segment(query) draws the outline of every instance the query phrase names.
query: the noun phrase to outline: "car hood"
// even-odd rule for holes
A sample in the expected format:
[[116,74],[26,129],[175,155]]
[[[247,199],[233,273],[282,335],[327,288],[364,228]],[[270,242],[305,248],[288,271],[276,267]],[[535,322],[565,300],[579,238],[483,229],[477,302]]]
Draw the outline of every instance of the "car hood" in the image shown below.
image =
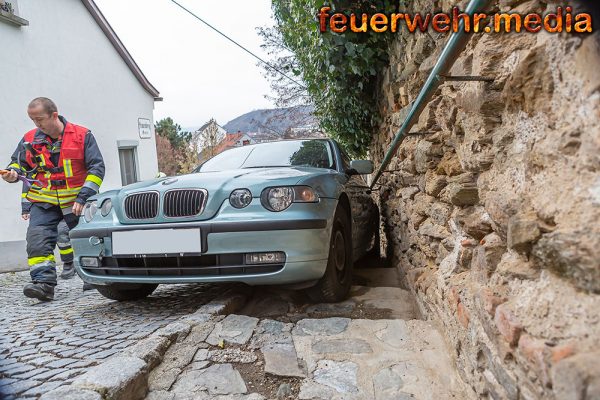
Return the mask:
[[[207,190],[208,198],[204,212],[195,219],[200,220],[205,220],[213,217],[233,190],[243,188],[249,189],[254,198],[259,198],[262,191],[265,187],[297,185],[308,181],[320,196],[327,196],[327,188],[317,182],[321,181],[318,176],[337,174],[336,171],[319,168],[299,167],[270,167],[266,168],[256,168],[242,169],[214,172],[203,172],[157,179],[141,182],[124,187],[119,191],[117,196],[119,204],[123,204],[124,199],[131,194],[149,191],[155,191],[161,193],[175,189],[191,189],[198,188]],[[128,223],[120,212],[119,217],[122,223]]]

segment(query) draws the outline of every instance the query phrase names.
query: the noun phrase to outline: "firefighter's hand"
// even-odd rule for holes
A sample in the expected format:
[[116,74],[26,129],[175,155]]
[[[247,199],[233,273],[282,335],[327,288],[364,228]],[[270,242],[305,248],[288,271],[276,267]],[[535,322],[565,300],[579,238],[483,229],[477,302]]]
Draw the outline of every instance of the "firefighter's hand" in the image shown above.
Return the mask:
[[26,221],[30,219],[30,215],[29,213],[25,213],[23,214],[22,215],[22,219]]
[[74,214],[77,216],[79,216],[82,214],[83,206],[83,205],[77,202],[76,201],[73,205],[72,209]]
[[17,172],[12,169],[2,173],[1,175],[4,180],[10,183],[16,182],[18,177],[18,176]]

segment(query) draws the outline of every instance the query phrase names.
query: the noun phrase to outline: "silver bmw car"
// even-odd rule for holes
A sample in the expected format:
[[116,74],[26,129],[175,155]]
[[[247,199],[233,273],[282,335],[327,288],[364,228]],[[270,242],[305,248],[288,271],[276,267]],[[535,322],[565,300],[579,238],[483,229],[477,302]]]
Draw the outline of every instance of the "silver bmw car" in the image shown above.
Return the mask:
[[190,174],[141,182],[94,196],[85,206],[80,223],[71,233],[76,269],[83,280],[92,284],[107,298],[118,300],[133,300],[148,296],[160,284],[236,281],[252,285],[287,285],[306,289],[313,301],[332,302],[343,300],[349,292],[354,261],[373,248],[379,249],[379,211],[362,176],[373,172],[373,163],[366,160],[351,160],[334,140],[309,139],[274,142],[238,147],[224,152],[207,161]]

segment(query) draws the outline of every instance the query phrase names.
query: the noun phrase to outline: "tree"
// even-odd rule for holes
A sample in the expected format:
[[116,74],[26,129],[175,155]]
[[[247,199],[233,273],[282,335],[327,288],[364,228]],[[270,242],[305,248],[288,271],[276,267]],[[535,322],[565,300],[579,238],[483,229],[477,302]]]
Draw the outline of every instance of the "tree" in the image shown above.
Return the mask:
[[183,132],[180,126],[174,122],[172,118],[168,117],[155,123],[157,154],[159,171],[171,176],[190,172],[198,163],[198,152],[196,147],[190,145],[192,134],[189,132]]
[[190,173],[193,169],[197,167],[199,163],[199,152],[197,147],[195,143],[193,143],[189,146],[190,147],[186,146],[181,149],[178,154],[178,163],[179,169],[178,173],[183,174]]
[[172,146],[177,149],[188,144],[192,136],[191,132],[183,131],[179,124],[175,123],[172,118],[168,117],[155,123],[155,128],[156,134],[163,137],[168,139]]
[[156,143],[158,163],[159,171],[164,173],[169,176],[178,174],[179,169],[179,164],[177,160],[177,156],[175,150],[167,138],[159,135],[156,135]]
[[[262,37],[263,43],[261,46],[267,53],[270,57],[270,64],[273,68],[267,66],[263,63],[258,64],[263,70],[263,75],[270,81],[271,87],[276,95],[275,97],[265,96],[279,107],[307,106],[312,104],[312,100],[303,81],[304,81],[298,60],[291,49],[287,47],[284,41],[280,26],[277,25],[273,27],[258,27],[256,32]],[[295,82],[278,72],[279,70],[297,82]]]
[[204,152],[209,158],[215,155],[216,148],[219,143],[219,127],[215,119],[211,118],[205,129],[200,133],[200,138]]
[[[325,0],[272,0],[276,24],[275,30],[263,30],[262,37],[266,47],[285,49],[281,54],[271,52],[273,64],[282,72],[289,72],[301,80],[315,110],[321,128],[329,135],[335,138],[353,155],[365,155],[374,130],[379,124],[379,113],[377,107],[378,72],[389,63],[388,46],[391,36],[384,34],[347,32],[339,35],[330,31],[321,33],[316,15],[320,8],[325,4]],[[399,5],[390,0],[342,0],[329,2],[332,9],[329,14],[340,12],[357,14],[394,11]],[[281,102],[303,98],[299,92],[295,92],[292,83],[284,83],[284,77],[278,76],[270,81]],[[274,77],[277,73],[270,70],[266,75]]]

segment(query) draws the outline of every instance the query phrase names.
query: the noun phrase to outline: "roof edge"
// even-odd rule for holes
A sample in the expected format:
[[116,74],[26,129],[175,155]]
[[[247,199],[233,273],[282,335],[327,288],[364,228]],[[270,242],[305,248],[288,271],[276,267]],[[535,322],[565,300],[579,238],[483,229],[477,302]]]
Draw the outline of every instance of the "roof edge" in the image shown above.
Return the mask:
[[84,5],[123,60],[146,91],[151,95],[152,95],[155,101],[162,101],[159,91],[150,83],[130,54],[98,7],[93,0],[81,0]]

